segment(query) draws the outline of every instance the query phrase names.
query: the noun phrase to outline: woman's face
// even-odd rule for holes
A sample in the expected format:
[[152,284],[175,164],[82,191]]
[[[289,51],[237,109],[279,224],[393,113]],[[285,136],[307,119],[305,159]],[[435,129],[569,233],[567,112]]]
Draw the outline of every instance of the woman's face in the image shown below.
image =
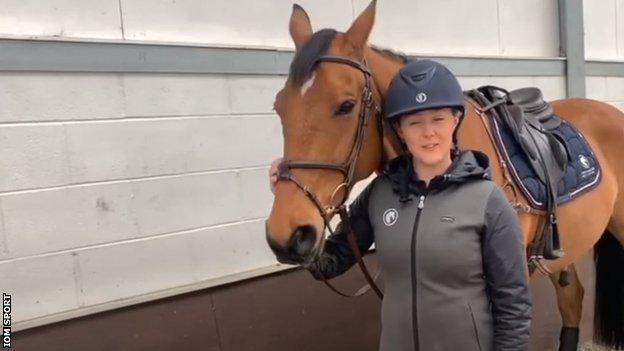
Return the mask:
[[459,117],[454,116],[450,108],[424,110],[402,116],[399,123],[398,134],[404,141],[415,160],[421,164],[429,166],[435,166],[447,160],[453,147],[453,142],[452,138],[453,132],[459,121]]

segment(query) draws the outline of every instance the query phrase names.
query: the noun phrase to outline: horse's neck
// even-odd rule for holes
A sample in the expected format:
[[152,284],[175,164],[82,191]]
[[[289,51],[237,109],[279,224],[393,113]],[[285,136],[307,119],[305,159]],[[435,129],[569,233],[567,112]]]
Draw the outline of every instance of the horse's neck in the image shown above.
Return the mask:
[[383,97],[386,93],[392,79],[404,64],[403,63],[383,55],[377,52],[368,46],[365,52],[365,56],[370,69],[371,69],[372,74],[375,85]]
[[[399,70],[403,64],[399,62],[386,57],[376,52],[368,46],[365,52],[365,56],[370,69],[375,86],[380,96],[381,107],[383,107],[383,98],[386,94],[392,79]],[[391,126],[386,122],[385,118],[381,116],[383,120],[383,155],[382,160],[378,168],[378,172],[382,170],[387,161],[397,157],[402,151],[401,145],[395,133],[391,130]]]

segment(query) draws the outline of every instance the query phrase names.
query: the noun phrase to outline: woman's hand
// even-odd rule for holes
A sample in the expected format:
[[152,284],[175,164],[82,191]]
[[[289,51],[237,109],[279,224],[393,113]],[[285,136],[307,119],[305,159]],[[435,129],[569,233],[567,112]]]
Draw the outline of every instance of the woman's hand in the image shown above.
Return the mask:
[[269,181],[270,189],[273,194],[275,194],[275,187],[277,183],[278,173],[278,166],[281,162],[283,158],[280,157],[275,159],[271,162],[271,165],[269,171]]

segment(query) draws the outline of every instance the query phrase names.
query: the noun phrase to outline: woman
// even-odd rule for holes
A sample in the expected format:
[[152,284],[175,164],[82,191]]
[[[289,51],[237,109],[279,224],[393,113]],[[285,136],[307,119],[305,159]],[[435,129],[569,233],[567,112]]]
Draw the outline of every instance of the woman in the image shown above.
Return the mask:
[[[385,101],[385,115],[409,151],[390,161],[384,172],[372,181],[350,206],[350,218],[361,252],[367,251],[374,242],[384,276],[385,294],[382,306],[382,332],[379,350],[388,351],[413,350],[528,350],[531,302],[529,295],[522,235],[516,215],[502,191],[490,178],[488,158],[484,153],[472,150],[459,151],[455,145],[455,131],[464,113],[464,97],[458,81],[445,66],[431,60],[419,60],[405,65],[392,80]],[[316,279],[331,278],[343,273],[356,262],[348,243],[346,230],[340,224],[335,234],[329,237],[320,259],[308,268]],[[270,171],[273,190],[276,170],[273,166]]]

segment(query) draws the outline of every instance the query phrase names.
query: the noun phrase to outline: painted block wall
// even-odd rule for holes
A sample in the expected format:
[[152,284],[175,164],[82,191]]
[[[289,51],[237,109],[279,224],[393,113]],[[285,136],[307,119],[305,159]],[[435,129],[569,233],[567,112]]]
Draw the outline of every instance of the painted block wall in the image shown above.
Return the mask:
[[586,58],[590,60],[607,60],[624,61],[624,0],[583,0],[583,6],[585,33],[585,46]]
[[[229,1],[169,0],[56,0],[42,2],[35,0],[9,0],[4,2],[0,18],[0,36],[46,37],[76,39],[92,38],[97,39],[190,43],[225,46],[293,48],[287,28],[293,0],[233,0]],[[558,22],[558,6],[556,0],[475,0],[471,1],[457,0],[434,1],[426,0],[378,1],[376,25],[371,38],[373,43],[386,47],[396,48],[411,54],[484,55],[554,57],[559,55]],[[369,4],[369,0],[296,0],[309,13],[315,30],[328,27],[344,31],[356,16]]]

